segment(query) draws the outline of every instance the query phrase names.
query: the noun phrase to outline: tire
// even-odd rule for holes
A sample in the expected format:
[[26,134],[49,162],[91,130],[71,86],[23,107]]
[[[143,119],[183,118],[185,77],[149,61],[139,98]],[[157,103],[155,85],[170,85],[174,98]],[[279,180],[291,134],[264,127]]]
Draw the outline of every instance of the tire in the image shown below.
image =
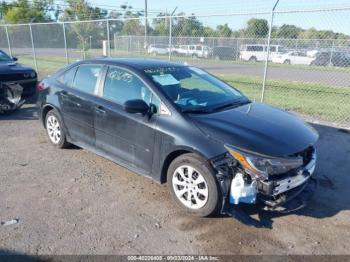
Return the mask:
[[253,56],[249,58],[249,61],[252,62],[257,62],[257,58],[254,56]]
[[290,65],[291,63],[292,62],[288,59],[284,61],[283,64],[285,64]]
[[[215,173],[207,162],[197,155],[192,153],[188,153],[180,156],[173,160],[168,169],[167,174],[167,182],[170,193],[177,204],[183,209],[190,213],[203,217],[211,215],[217,212],[221,206],[222,194],[216,179],[215,177]],[[189,194],[191,194],[191,200],[187,199]],[[192,175],[188,176],[190,172]]]
[[66,148],[70,146],[70,143],[67,142],[67,139],[64,127],[63,128],[63,123],[60,115],[55,109],[51,109],[46,115],[45,120],[45,126],[49,140],[53,145],[59,148]]
[[193,54],[191,55],[192,59],[197,59],[198,57],[198,55],[197,54]]

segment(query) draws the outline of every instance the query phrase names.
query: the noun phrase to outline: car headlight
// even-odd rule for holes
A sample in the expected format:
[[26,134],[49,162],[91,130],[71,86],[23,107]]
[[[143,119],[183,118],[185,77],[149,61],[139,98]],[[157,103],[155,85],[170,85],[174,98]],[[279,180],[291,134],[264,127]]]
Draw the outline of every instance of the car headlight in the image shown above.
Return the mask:
[[36,76],[36,74],[33,70],[30,74],[31,79],[32,78],[35,78]]
[[296,157],[276,158],[264,156],[252,153],[248,153],[230,146],[226,146],[231,156],[237,160],[242,166],[248,174],[252,175],[259,178],[266,179],[268,178],[268,175],[281,174],[285,173],[291,170],[299,167],[303,165],[303,161],[302,157]]

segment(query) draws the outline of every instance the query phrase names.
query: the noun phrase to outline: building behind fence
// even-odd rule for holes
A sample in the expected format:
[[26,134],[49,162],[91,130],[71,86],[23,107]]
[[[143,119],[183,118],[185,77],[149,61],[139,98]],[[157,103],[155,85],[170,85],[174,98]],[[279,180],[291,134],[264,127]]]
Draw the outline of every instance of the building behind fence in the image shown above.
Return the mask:
[[[202,24],[193,28],[193,17],[179,16],[168,16],[152,18],[113,19],[107,20],[47,23],[0,25],[0,49],[19,58],[19,62],[36,67],[41,78],[65,65],[80,59],[100,57],[104,55],[118,57],[140,56],[172,60],[197,65],[222,78],[245,93],[253,100],[263,101],[300,114],[310,121],[322,121],[336,125],[350,127],[350,37],[345,34],[334,34],[333,38],[326,38],[327,30],[320,31],[318,37],[305,35],[301,38],[281,38],[272,34],[273,29],[287,21],[299,20],[316,21],[313,17],[322,15],[334,32],[350,32],[347,25],[336,23],[338,16],[349,17],[350,7],[325,10],[309,10],[277,11],[257,13],[241,13],[226,15],[218,15],[196,16]],[[266,19],[270,25],[267,36],[260,37],[245,31],[246,22],[251,18]],[[238,35],[223,36],[210,29],[216,27],[219,21],[224,21],[229,24],[238,26],[234,32],[244,32],[244,36]],[[124,31],[127,23],[129,30]],[[162,30],[155,31],[156,26]],[[191,31],[186,27],[192,26]]]

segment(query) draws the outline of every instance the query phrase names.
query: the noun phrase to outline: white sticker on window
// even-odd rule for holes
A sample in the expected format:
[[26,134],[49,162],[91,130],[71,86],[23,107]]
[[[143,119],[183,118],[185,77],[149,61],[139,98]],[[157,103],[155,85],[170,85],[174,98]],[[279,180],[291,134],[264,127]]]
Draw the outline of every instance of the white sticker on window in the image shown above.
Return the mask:
[[179,84],[179,81],[176,79],[170,74],[162,74],[160,75],[154,75],[152,76],[153,80],[160,84],[160,85],[165,86],[170,85],[174,85]]

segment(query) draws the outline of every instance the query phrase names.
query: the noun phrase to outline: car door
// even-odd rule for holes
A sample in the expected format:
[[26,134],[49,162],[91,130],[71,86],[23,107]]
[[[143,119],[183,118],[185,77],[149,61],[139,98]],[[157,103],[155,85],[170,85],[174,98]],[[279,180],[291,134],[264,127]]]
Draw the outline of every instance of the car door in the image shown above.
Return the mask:
[[101,83],[99,97],[96,104],[95,113],[95,123],[96,147],[110,158],[114,159],[115,161],[137,169],[146,174],[150,173],[152,168],[155,137],[155,117],[144,116],[140,114],[135,114],[127,113],[123,108],[124,102],[134,99],[143,99],[146,103],[150,104],[152,99],[155,100],[156,98],[145,83],[133,72],[125,68],[117,66],[109,66],[105,70],[105,81]]
[[307,62],[305,61],[306,55],[304,56],[305,55],[301,52],[296,52],[295,55],[295,64],[304,64]]
[[[94,100],[97,84],[101,73],[102,65],[98,64],[82,64],[66,72],[68,83],[65,83],[65,87],[58,95],[64,121],[70,137],[73,141],[79,144],[83,144],[89,146],[93,146],[95,141],[94,126]],[[74,75],[73,80],[71,80],[73,73]]]

